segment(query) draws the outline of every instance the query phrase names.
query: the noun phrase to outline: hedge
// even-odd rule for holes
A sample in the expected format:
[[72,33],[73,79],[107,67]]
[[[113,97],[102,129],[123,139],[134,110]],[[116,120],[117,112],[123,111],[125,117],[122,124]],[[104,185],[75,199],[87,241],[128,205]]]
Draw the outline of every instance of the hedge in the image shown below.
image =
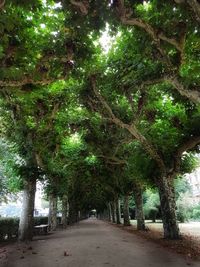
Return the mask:
[[0,218],[0,240],[8,240],[17,237],[19,221],[19,218]]
[[[11,218],[5,217],[7,218],[0,218],[0,241],[13,239],[17,238],[18,232],[19,222],[19,218],[15,218],[9,217]],[[48,217],[34,217],[34,225],[47,224],[48,224]]]

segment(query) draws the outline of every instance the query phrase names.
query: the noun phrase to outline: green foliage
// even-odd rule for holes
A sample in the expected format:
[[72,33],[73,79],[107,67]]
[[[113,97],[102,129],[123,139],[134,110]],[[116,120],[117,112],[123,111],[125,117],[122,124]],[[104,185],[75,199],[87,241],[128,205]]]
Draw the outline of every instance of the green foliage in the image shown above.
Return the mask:
[[191,208],[192,210],[191,203],[191,187],[188,181],[183,177],[178,177],[175,181],[175,186],[176,196],[177,202],[176,200],[177,208],[177,217],[179,221],[183,223],[183,222],[188,221],[191,217]]
[[6,200],[10,193],[11,194],[16,193],[20,191],[22,188],[22,180],[19,174],[18,170],[23,161],[19,156],[17,153],[17,148],[15,144],[9,143],[4,139],[0,139],[0,166],[1,164],[0,171],[1,174],[0,179],[0,200]]
[[[107,1],[90,1],[86,16],[80,14],[80,8],[68,0],[60,2],[51,0],[43,1],[8,0],[0,13],[0,82],[2,86],[0,103],[1,113],[0,121],[2,125],[1,134],[5,141],[0,144],[0,196],[22,189],[22,179],[33,178],[44,180],[47,194],[53,192],[60,196],[67,194],[79,209],[105,208],[106,203],[118,195],[131,192],[135,182],[148,187],[155,187],[155,179],[159,179],[162,172],[156,156],[161,159],[166,173],[181,174],[191,172],[196,166],[196,160],[193,154],[199,150],[198,145],[186,146],[186,153],[178,157],[180,161],[175,162],[179,149],[192,139],[200,136],[200,107],[187,96],[194,91],[199,91],[199,28],[192,9],[184,5],[178,5],[171,1],[125,1],[126,11],[130,13],[128,17],[144,23],[143,26],[126,27],[118,14],[115,1],[109,5]],[[147,189],[145,207],[146,216],[158,211],[158,195]],[[112,46],[107,54],[103,53],[98,39],[106,27],[114,40]],[[185,192],[186,184],[176,184],[179,213],[184,214],[183,207],[180,198]],[[96,80],[96,89],[105,99],[107,106],[92,91],[91,76]],[[178,81],[183,89],[178,89],[169,80],[169,76]],[[134,135],[129,131],[131,127],[137,131]],[[184,89],[188,94],[183,96]]]
[[[16,238],[18,234],[19,220],[19,218],[10,218],[6,217],[8,218],[0,218],[0,239],[1,241],[8,240],[13,239],[11,238]],[[34,225],[48,224],[48,217],[34,217]]]
[[0,239],[1,241],[6,240],[8,240],[12,238],[17,236],[19,222],[19,218],[0,218]]
[[151,220],[155,221],[159,210],[160,202],[158,192],[154,191],[150,189],[148,189],[145,191],[144,198],[144,208],[145,218],[148,219],[153,219]]
[[200,221],[200,205],[197,205],[193,207],[191,217],[194,221],[195,220]]
[[43,224],[48,224],[48,217],[34,217],[34,224],[35,226]]
[[199,159],[197,156],[192,153],[187,153],[183,155],[181,163],[181,172],[184,173],[190,173],[196,169],[199,165],[200,164]]

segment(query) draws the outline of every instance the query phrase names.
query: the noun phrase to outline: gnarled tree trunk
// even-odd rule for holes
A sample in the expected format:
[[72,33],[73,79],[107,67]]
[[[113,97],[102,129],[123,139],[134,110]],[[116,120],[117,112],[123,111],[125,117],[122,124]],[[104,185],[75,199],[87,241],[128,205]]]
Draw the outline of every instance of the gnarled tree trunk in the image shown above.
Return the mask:
[[124,226],[130,226],[129,211],[129,195],[125,195],[124,198],[124,203],[123,212],[124,222]]
[[63,226],[63,228],[66,228],[67,226],[68,208],[68,199],[67,195],[63,195],[62,200],[62,217],[61,222]]
[[134,198],[136,207],[136,214],[137,226],[137,230],[145,230],[145,221],[143,207],[143,201],[142,192],[142,188],[139,184],[135,184],[133,191]]
[[18,233],[20,242],[21,241],[25,241],[32,240],[33,235],[34,219],[34,207],[35,201],[36,183],[36,179],[32,178],[33,179],[28,179],[24,181],[24,185],[23,198],[22,210],[20,219],[19,228],[19,233]]
[[57,197],[54,193],[50,193],[49,196],[49,217],[48,219],[49,227],[51,231],[55,231],[57,227]]
[[180,237],[179,227],[177,222],[176,209],[175,193],[173,179],[170,177],[163,176],[156,180],[156,183],[158,187],[160,199],[161,208],[163,225],[164,231],[164,238],[173,239],[179,239]]

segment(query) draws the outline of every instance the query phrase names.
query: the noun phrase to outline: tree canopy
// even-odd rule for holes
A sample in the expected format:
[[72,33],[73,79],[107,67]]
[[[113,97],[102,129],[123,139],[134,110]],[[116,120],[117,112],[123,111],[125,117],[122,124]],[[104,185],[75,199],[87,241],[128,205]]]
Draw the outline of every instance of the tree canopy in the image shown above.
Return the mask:
[[[139,1],[135,0],[93,1],[63,1],[43,0],[25,1],[11,0],[7,1],[1,0],[0,5],[0,79],[1,115],[0,120],[2,125],[0,149],[8,150],[0,160],[2,165],[7,162],[1,172],[6,174],[8,181],[3,178],[0,183],[1,191],[25,188],[27,181],[37,179],[44,181],[47,194],[53,192],[61,198],[66,194],[77,210],[88,210],[95,208],[103,211],[117,197],[132,193],[138,187],[142,190],[149,187],[159,189],[162,212],[168,214],[169,219],[163,217],[166,236],[176,237],[169,230],[169,220],[175,219],[175,203],[169,203],[174,198],[173,181],[177,175],[190,172],[195,166],[194,154],[199,153],[200,135],[200,65],[199,61],[200,51],[199,23],[200,19],[200,4],[198,0],[167,1],[159,0]],[[12,171],[16,170],[16,182],[5,170],[14,159],[15,163]],[[102,36],[106,34],[111,46],[105,52],[102,47]]]

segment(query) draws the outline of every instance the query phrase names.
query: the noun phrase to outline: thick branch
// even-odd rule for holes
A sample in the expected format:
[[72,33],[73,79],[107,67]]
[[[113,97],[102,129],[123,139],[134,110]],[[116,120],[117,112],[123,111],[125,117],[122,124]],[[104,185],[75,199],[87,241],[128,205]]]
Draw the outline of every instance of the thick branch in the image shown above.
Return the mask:
[[59,110],[61,103],[59,102],[55,104],[53,108],[52,113],[50,117],[50,119],[53,119],[51,120],[55,119],[56,116],[58,111],[59,111]]
[[98,91],[96,87],[96,80],[94,76],[92,78],[91,76],[91,81],[93,90],[96,96],[99,100],[111,118],[112,122],[121,127],[122,128],[126,129],[130,132],[132,136],[138,140],[149,155],[156,161],[158,165],[162,170],[166,168],[165,167],[163,160],[151,143],[144,137],[136,127],[134,124],[130,125],[125,123],[115,116],[115,115],[110,107],[106,101]]
[[195,103],[200,103],[200,91],[194,90],[190,90],[186,89],[178,79],[174,77],[166,77],[165,80],[166,81],[170,83],[180,94],[181,95],[186,97],[190,100]]
[[88,13],[88,2],[86,1],[80,1],[70,0],[71,4],[78,8],[83,15],[87,15]]
[[177,77],[167,76],[167,75],[157,79],[149,80],[142,82],[139,86],[142,88],[146,87],[144,86],[149,86],[160,83],[165,82],[167,82],[171,84],[179,93],[181,95],[186,97],[191,101],[198,104],[200,103],[200,91],[195,90],[191,90],[185,87]]
[[194,136],[196,137],[191,137],[191,139],[190,139],[180,146],[177,151],[176,154],[177,157],[181,157],[183,153],[195,147],[200,144],[200,136]]
[[200,23],[200,2],[199,4],[198,0],[187,0],[187,2],[190,6],[196,15],[197,18]]
[[181,158],[184,152],[186,152],[191,149],[197,147],[195,146],[200,145],[200,136],[194,136],[196,137],[191,137],[191,138],[181,145],[180,145],[175,154],[174,159],[174,168],[173,172],[176,174],[180,170]]
[[127,164],[127,161],[125,160],[120,159],[114,156],[111,157],[107,156],[101,155],[97,157],[106,159],[107,163],[115,165],[122,165]]
[[[164,41],[170,44],[176,48],[179,52],[182,52],[182,48],[180,44],[176,39],[167,37],[164,33],[157,33],[156,29],[155,29],[147,23],[142,20],[137,18],[129,19],[125,18],[121,18],[122,23],[126,25],[135,26],[137,26],[145,30],[152,38],[155,43],[156,43],[160,40]],[[160,51],[160,48],[159,49]]]
[[40,80],[35,80],[29,77],[24,77],[23,79],[19,80],[0,80],[0,87],[20,87],[27,84],[38,85],[47,85],[59,80],[63,80],[66,79],[66,76],[62,76],[58,78],[43,78]]
[[0,9],[2,9],[3,8],[5,4],[5,0],[1,0],[0,3]]
[[[118,0],[117,12],[118,12],[121,21],[124,25],[137,26],[143,29],[150,35],[154,42],[158,45],[159,41],[161,40],[166,42],[170,44],[175,47],[178,51],[182,53],[182,47],[180,43],[174,38],[170,38],[166,36],[163,32],[159,32],[158,30],[154,28],[150,25],[141,19],[137,18],[130,18],[131,14],[128,14],[127,10],[124,4],[124,1],[120,0]],[[159,45],[159,47],[158,48],[161,53],[163,53]]]
[[197,18],[198,21],[200,21],[200,2],[199,4],[198,0],[173,0],[178,4],[183,4],[187,3],[195,14]]

